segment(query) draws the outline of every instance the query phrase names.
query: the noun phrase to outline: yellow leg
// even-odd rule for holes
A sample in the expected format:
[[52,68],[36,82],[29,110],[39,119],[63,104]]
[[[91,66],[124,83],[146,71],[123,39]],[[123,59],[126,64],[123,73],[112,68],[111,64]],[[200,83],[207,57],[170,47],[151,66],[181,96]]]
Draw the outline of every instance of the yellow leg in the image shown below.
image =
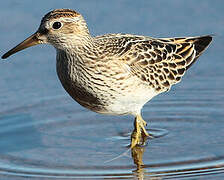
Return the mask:
[[144,143],[146,139],[149,135],[146,130],[145,127],[147,124],[142,118],[140,114],[138,115],[137,115],[135,119],[134,126],[135,127],[132,133],[131,138],[131,148],[136,147],[134,146],[139,145],[144,144]]

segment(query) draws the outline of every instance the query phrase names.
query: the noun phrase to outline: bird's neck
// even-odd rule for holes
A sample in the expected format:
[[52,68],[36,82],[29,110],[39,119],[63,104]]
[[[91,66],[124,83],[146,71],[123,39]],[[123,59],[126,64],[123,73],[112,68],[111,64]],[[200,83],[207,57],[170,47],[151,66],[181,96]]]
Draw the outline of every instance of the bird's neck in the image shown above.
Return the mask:
[[82,64],[83,66],[87,66],[92,64],[97,58],[98,60],[98,49],[94,40],[94,37],[92,37],[89,35],[90,36],[85,36],[81,38],[73,39],[70,44],[71,45],[64,47],[66,48],[60,49],[56,48],[58,53],[61,54],[65,54],[62,56],[66,56],[65,60],[66,59],[69,63],[74,65],[77,64]]
[[89,35],[86,35],[79,38],[72,39],[70,45],[65,48],[64,51],[68,54],[72,54],[76,56],[85,57],[92,56],[97,54],[97,50],[96,45],[94,39],[94,38]]

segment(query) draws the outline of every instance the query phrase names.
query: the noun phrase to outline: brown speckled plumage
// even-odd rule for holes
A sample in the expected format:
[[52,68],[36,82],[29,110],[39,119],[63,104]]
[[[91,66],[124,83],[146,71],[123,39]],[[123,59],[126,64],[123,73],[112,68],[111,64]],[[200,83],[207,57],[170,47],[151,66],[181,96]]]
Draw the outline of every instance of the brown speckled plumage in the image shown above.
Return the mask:
[[80,104],[96,112],[110,114],[133,114],[136,118],[135,125],[135,129],[132,134],[132,139],[131,148],[137,144],[141,143],[148,134],[144,127],[146,123],[141,117],[141,110],[145,103],[155,96],[170,89],[172,85],[178,83],[188,69],[208,46],[213,38],[209,35],[196,37],[166,38],[156,38],[127,34],[108,34],[96,37],[92,37],[89,32],[86,23],[81,14],[69,9],[57,9],[45,15],[37,32],[29,38],[4,55],[3,58],[6,58],[12,54],[25,48],[34,45],[42,43],[49,43],[55,47],[57,51],[57,74],[65,90]]
[[[196,44],[201,41],[207,41],[208,44],[211,39],[210,36],[197,37],[191,38],[186,38],[156,39],[147,37],[125,34],[109,34],[93,38],[93,47],[84,47],[76,54],[80,56],[81,60],[77,61],[72,59],[73,63],[81,63],[73,66],[76,67],[83,67],[83,69],[79,68],[82,72],[77,79],[81,79],[81,76],[85,76],[81,82],[94,83],[89,88],[93,91],[96,87],[95,97],[95,106],[91,107],[94,103],[92,101],[89,108],[95,111],[106,113],[105,107],[109,104],[113,103],[108,96],[116,100],[116,93],[124,95],[129,87],[131,91],[135,86],[131,84],[126,84],[127,79],[131,79],[136,80],[143,84],[145,88],[154,89],[156,94],[169,90],[172,85],[178,83],[188,68],[202,52],[207,44],[201,50]],[[77,98],[83,97],[88,96],[88,90],[83,92],[84,87],[82,87],[80,93],[83,93],[83,96],[78,93]],[[98,91],[102,85],[107,90],[101,95]],[[85,106],[83,103],[89,103],[84,99],[85,102],[81,102],[82,100],[78,100],[79,103]],[[63,65],[59,64],[58,69],[59,69],[63,66],[68,67],[67,65]],[[105,96],[106,100],[107,101],[99,100]],[[74,91],[70,89],[71,97]],[[59,77],[64,73],[58,73]],[[115,88],[119,88],[119,90],[115,92]],[[65,56],[58,59],[62,59],[66,58]],[[91,74],[90,77],[88,78],[87,74]],[[125,115],[131,112],[124,112]],[[62,79],[62,85],[65,80]],[[73,77],[75,73],[71,73]],[[97,83],[97,87],[93,85]],[[90,93],[91,97],[94,94]],[[60,63],[68,62],[64,61]],[[89,97],[88,99],[94,99]]]

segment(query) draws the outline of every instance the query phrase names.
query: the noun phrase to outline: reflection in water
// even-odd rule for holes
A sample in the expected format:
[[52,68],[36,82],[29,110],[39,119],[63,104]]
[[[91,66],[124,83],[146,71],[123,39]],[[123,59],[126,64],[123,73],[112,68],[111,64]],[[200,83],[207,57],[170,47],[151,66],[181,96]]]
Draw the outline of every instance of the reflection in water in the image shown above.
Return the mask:
[[144,165],[143,162],[142,158],[143,160],[143,156],[145,149],[145,147],[141,146],[137,146],[133,148],[132,147],[131,152],[134,163],[135,165],[136,163],[137,169],[137,170],[142,169],[142,166]]
[[143,165],[144,165],[143,162],[143,156],[145,149],[145,147],[143,146],[135,146],[135,147],[131,149],[132,158],[134,162],[134,163],[137,167],[137,169],[133,171],[134,175],[139,179],[137,180],[141,180],[144,179],[144,173],[145,171]]
[[[177,161],[164,163],[148,164],[144,165],[143,160],[144,160],[143,155],[147,146],[137,146],[132,149],[131,148],[131,153],[133,161],[136,166],[136,168],[133,172],[134,177],[139,180],[150,179],[155,180],[153,179],[159,180],[164,178],[167,179],[172,178],[189,178],[193,177],[202,176],[217,175],[214,177],[223,177],[224,169],[224,157],[216,157],[212,158],[198,159],[183,161]],[[148,158],[147,161],[149,161]]]

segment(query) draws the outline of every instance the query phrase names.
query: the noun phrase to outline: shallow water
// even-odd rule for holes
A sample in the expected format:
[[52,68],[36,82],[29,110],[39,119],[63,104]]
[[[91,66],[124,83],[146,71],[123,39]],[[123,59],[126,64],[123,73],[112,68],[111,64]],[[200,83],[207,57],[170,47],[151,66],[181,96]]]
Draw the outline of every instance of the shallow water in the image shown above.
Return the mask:
[[[94,34],[100,34],[104,32],[132,32],[136,34],[141,34],[166,37],[184,35],[217,34],[212,45],[184,77],[182,82],[172,88],[168,93],[160,95],[144,106],[143,117],[148,123],[148,130],[153,137],[148,140],[148,144],[144,147],[138,147],[130,151],[128,147],[133,126],[133,116],[106,116],[94,113],[83,108],[70,98],[62,88],[56,76],[55,69],[55,53],[53,49],[48,47],[40,48],[31,48],[12,57],[7,61],[0,61],[0,179],[98,179],[218,179],[224,178],[224,142],[223,138],[224,130],[224,93],[223,51],[224,39],[222,35],[223,31],[223,10],[224,4],[219,1],[198,1],[197,9],[194,1],[183,2],[175,1],[162,5],[162,0],[150,4],[143,1],[131,4],[128,1],[98,4],[94,1],[79,1],[75,4],[70,2],[52,4],[39,1],[38,8],[34,10],[28,9],[32,5],[28,0],[21,4],[14,1],[7,1],[2,4],[1,18],[13,13],[16,17],[7,16],[8,23],[4,17],[1,40],[0,49],[6,51],[32,33],[39,24],[39,20],[50,8],[67,7],[79,10],[84,13]],[[28,22],[20,20],[25,17],[29,18]],[[122,10],[124,16],[117,15]],[[165,18],[170,14],[173,18]],[[142,17],[149,19],[147,23]],[[161,12],[157,11],[161,6]],[[115,24],[112,28],[110,24]]]

